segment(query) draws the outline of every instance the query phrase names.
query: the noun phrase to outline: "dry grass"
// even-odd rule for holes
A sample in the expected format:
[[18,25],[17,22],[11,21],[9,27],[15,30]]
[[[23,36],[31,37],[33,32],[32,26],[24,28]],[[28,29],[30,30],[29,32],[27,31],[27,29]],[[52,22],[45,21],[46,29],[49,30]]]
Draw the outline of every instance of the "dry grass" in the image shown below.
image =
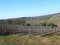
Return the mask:
[[60,45],[60,36],[55,36],[47,37],[49,36],[44,37],[36,36],[0,36],[0,45]]

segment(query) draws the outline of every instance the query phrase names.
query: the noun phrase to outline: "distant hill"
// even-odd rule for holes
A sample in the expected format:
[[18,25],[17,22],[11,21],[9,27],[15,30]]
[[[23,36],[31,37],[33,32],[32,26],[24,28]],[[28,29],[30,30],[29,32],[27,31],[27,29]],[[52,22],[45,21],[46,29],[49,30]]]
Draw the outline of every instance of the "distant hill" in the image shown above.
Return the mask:
[[[51,22],[58,25],[59,27],[60,25],[60,13],[55,13],[57,14],[52,14],[44,16],[31,17],[27,17],[17,18],[12,19],[0,20],[0,23],[5,23],[5,24],[9,23],[14,24],[18,24],[16,23],[21,24],[28,23],[32,25],[36,25],[42,22]],[[8,21],[8,22],[7,23],[7,21]]]
[[52,22],[58,25],[59,27],[60,25],[60,13],[56,13],[58,14],[52,14],[52,16],[48,21],[48,22]]

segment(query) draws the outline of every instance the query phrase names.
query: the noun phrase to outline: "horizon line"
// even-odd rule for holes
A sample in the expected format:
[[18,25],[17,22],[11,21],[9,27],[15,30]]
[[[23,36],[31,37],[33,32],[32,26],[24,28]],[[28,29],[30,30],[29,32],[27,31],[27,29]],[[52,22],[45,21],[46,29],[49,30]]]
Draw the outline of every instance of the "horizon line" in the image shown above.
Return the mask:
[[44,16],[53,15],[60,14],[60,13],[51,13],[49,14],[45,14],[47,15],[42,14],[44,15],[34,16],[28,16],[24,17],[26,16],[22,17],[14,17],[10,18],[0,19],[1,20],[7,20],[11,19],[22,18],[29,18],[33,17],[31,18],[35,17]]

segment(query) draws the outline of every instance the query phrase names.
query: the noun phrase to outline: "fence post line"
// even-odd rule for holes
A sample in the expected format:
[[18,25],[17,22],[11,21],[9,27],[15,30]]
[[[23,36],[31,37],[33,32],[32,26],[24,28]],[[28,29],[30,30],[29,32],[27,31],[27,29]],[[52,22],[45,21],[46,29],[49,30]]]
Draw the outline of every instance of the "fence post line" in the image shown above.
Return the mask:
[[23,34],[32,35],[30,34],[35,35],[35,34],[42,35],[42,34],[46,35],[46,32],[48,34],[53,33],[55,36],[57,33],[57,31],[60,31],[60,28],[58,27],[52,27],[54,28],[43,26],[25,26],[15,25],[5,24],[1,24],[0,27],[0,33],[5,33],[3,32],[7,31],[13,34],[17,33],[18,35],[19,33]]

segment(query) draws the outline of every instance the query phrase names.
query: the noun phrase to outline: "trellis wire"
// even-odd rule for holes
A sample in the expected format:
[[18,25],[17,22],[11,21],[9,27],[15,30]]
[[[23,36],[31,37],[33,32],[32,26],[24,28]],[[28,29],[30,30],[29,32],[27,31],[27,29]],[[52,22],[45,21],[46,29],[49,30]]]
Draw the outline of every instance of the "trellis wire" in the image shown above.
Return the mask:
[[6,24],[0,24],[0,33],[10,32],[10,34],[21,34],[25,35],[23,34],[29,35],[33,34],[38,35],[36,34],[42,35],[43,34],[50,33],[53,32],[51,33],[55,32],[60,31],[60,28],[58,27],[53,27],[53,28],[46,26],[22,26],[18,25]]

